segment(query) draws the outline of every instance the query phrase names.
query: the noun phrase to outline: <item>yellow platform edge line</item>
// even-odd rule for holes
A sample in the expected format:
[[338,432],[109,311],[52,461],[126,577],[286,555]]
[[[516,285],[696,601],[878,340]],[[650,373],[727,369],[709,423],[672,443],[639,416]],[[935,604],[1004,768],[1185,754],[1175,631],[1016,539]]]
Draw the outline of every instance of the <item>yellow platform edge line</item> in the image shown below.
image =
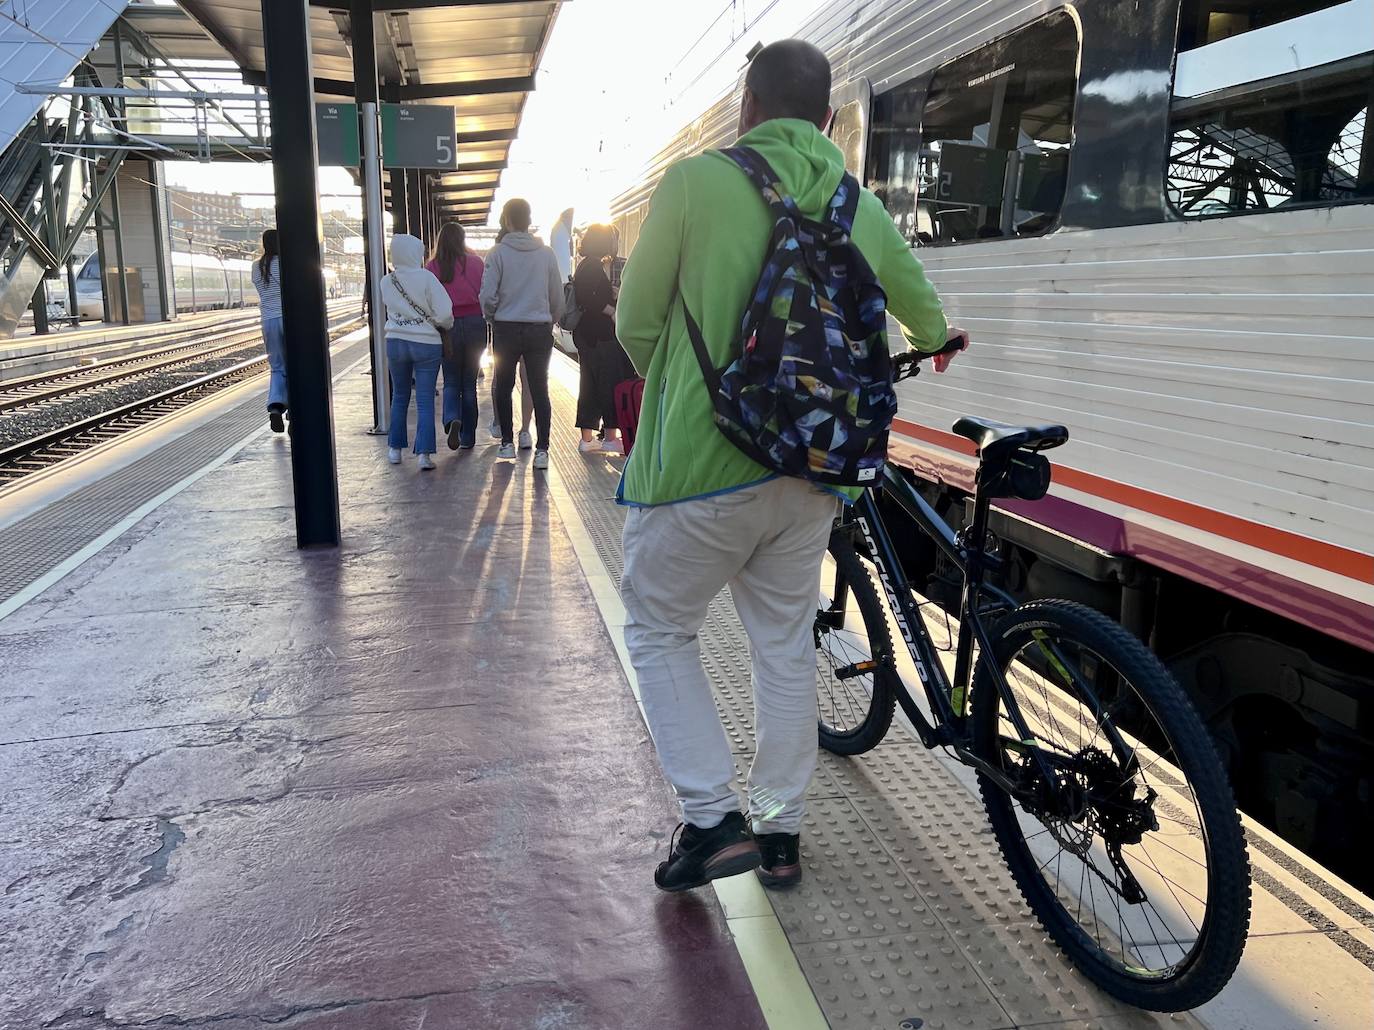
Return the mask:
[[[751,985],[770,1030],[826,1030],[829,1026],[761,883],[751,874],[713,881],[712,886],[726,916],[727,925]],[[644,719],[637,681],[622,638],[626,612],[571,496],[553,469],[549,477],[550,491],[578,561],[590,587],[599,612],[615,646],[620,663]]]

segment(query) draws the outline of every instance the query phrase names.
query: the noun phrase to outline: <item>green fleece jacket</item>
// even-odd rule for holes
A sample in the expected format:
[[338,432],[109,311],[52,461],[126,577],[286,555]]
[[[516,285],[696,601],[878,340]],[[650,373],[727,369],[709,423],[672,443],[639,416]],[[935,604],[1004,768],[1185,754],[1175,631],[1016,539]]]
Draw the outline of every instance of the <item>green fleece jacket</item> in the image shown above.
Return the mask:
[[[616,335],[646,384],[636,441],[622,478],[618,499],[631,506],[653,506],[730,491],[771,478],[773,473],[744,455],[723,436],[713,423],[713,407],[686,329],[680,294],[698,322],[716,368],[738,358],[740,324],[763,263],[773,220],[758,190],[730,159],[713,150],[679,162],[668,169],[657,189],[624,273],[617,306]],[[936,351],[946,342],[946,323],[936,292],[876,196],[863,190],[851,235],[887,294],[888,311],[902,325],[911,344],[919,350]],[[813,125],[802,120],[776,119],[759,125],[738,141],[762,153],[806,216],[822,218],[844,172],[842,152]]]

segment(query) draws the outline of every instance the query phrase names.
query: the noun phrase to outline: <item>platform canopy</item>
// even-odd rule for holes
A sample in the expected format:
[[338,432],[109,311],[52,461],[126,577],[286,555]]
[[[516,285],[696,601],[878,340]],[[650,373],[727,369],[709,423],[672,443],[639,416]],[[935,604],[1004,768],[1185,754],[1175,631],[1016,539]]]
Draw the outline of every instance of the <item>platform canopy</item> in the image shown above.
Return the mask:
[[[372,0],[381,102],[448,105],[455,109],[458,169],[434,174],[433,192],[440,213],[468,224],[485,224],[541,58],[562,3],[554,0]],[[240,68],[246,84],[266,86],[261,0],[178,0],[179,5]],[[346,101],[354,95],[350,2],[311,0],[310,24],[317,99]]]

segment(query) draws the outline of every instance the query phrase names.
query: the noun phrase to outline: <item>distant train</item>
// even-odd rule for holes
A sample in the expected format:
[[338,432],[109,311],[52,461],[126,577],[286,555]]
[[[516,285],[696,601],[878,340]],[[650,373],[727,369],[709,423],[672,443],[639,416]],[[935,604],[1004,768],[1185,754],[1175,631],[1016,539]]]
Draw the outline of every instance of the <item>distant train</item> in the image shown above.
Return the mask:
[[[174,309],[179,313],[256,306],[258,298],[251,279],[252,260],[227,258],[174,250],[172,256]],[[93,253],[86,260],[76,278],[77,311],[80,318],[102,319],[104,314],[102,274],[98,253]],[[326,268],[324,274],[327,296],[334,297],[338,289],[338,278],[334,269]]]

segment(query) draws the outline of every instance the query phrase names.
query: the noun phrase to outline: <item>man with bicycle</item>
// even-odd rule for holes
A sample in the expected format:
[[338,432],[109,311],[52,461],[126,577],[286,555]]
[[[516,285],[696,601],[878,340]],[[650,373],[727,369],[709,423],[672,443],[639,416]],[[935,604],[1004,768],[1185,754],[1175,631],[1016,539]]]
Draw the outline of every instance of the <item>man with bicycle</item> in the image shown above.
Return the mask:
[[[791,886],[801,878],[798,841],[805,792],[816,762],[816,662],[812,632],[821,566],[838,497],[851,498],[858,490],[826,489],[807,479],[776,473],[718,432],[706,362],[721,370],[741,355],[740,326],[768,254],[775,217],[758,186],[724,153],[710,152],[681,161],[665,172],[624,274],[617,315],[617,337],[647,383],[636,443],[622,480],[619,500],[627,506],[622,593],[628,616],[625,638],[660,761],[680,803],[684,827],[654,877],[659,888],[676,892],[754,868],[766,886]],[[766,46],[751,62],[742,101],[739,147],[748,147],[806,219],[824,221],[847,198],[852,241],[886,294],[886,309],[903,325],[914,348],[933,353],[966,336],[948,328],[934,288],[876,197],[848,186],[841,152],[823,133],[829,121],[830,67],[822,51],[796,39]],[[739,811],[731,754],[700,659],[698,635],[710,601],[727,584],[751,644],[757,751],[749,772],[749,823]]]

